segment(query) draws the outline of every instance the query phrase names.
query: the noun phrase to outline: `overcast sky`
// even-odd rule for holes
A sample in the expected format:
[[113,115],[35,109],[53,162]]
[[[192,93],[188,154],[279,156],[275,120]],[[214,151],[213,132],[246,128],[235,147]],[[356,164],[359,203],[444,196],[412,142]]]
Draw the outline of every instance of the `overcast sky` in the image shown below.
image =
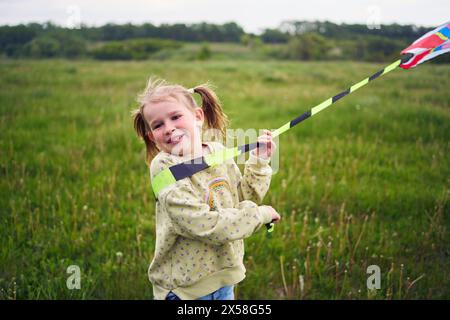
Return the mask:
[[439,25],[450,20],[450,0],[313,0],[309,1],[291,0],[194,0],[187,1],[177,0],[0,0],[0,25],[51,21],[60,25],[71,27],[81,23],[89,25],[102,25],[109,22],[118,23],[125,23],[129,22],[137,24],[148,22],[158,25],[162,23],[192,23],[205,22],[221,24],[227,22],[233,21],[239,24],[248,32],[260,33],[264,28],[275,28],[284,20],[312,20],[367,24],[373,26],[390,23],[411,24],[430,27]]

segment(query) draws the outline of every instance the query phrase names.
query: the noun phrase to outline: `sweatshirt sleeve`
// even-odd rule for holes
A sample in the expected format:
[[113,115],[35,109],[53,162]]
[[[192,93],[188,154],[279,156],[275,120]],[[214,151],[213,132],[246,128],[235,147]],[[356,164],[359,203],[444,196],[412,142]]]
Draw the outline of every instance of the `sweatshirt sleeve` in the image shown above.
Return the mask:
[[257,157],[251,150],[249,159],[245,162],[244,173],[243,177],[238,167],[234,162],[234,168],[238,181],[238,188],[239,200],[251,200],[260,205],[269,188],[272,174],[272,167],[269,165],[270,159],[264,159]]
[[161,204],[165,209],[173,225],[175,232],[182,236],[192,239],[198,240],[215,245],[220,245],[235,240],[247,238],[256,231],[263,225],[271,221],[271,212],[264,206],[259,207],[254,203],[250,201],[241,201],[236,208],[227,208],[216,211],[211,211],[209,205],[198,198],[190,180],[191,179],[184,179],[177,182],[174,187],[163,194],[160,198]]

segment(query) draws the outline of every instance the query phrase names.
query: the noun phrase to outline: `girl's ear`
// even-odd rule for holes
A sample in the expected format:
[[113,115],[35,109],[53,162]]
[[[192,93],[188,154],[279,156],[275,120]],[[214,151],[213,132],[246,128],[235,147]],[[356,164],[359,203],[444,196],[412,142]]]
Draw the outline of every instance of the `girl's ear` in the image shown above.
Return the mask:
[[200,122],[203,126],[204,118],[204,112],[202,108],[196,108],[195,112],[195,116],[196,120]]

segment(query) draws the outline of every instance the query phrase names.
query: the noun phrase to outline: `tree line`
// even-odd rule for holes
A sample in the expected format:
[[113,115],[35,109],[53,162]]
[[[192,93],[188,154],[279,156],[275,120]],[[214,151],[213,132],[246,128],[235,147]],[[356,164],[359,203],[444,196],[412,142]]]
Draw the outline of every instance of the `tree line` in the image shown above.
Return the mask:
[[[165,24],[158,26],[148,23],[140,25],[125,24],[121,25],[115,24],[108,24],[98,27],[81,26],[77,29],[69,29],[50,23],[39,24],[33,23],[27,25],[5,26],[0,26],[0,52],[9,57],[50,57],[59,56],[71,58],[86,55],[89,44],[116,41],[108,46],[107,50],[121,45],[117,42],[134,39],[162,39],[189,42],[239,42],[241,37],[245,33],[243,29],[235,23],[228,23],[220,25],[204,23],[188,25],[184,24],[175,24],[171,25]],[[161,42],[162,46],[166,45],[173,46],[172,42]]]
[[[147,59],[155,52],[165,49],[179,49],[186,42],[194,42],[208,43],[212,42],[239,43],[255,50],[261,50],[268,58],[308,60],[345,59],[368,61],[384,61],[398,55],[399,51],[432,28],[396,24],[382,25],[378,28],[373,28],[360,24],[338,24],[326,21],[284,21],[278,28],[266,29],[259,35],[245,32],[243,28],[234,22],[222,24],[199,23],[195,24],[163,24],[158,26],[148,23],[139,25],[127,24],[108,24],[96,27],[83,25],[75,29],[66,28],[50,23],[34,23],[11,26],[0,26],[0,55],[12,58],[42,58],[63,57],[67,58],[90,57],[97,59]],[[209,50],[206,44],[200,50]],[[443,61],[448,62],[448,58]]]

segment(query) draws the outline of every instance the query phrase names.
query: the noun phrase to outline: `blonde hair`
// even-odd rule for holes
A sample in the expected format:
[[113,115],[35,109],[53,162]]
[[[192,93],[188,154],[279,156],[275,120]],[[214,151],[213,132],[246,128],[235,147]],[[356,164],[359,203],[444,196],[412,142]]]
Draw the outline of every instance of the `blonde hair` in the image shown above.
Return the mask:
[[150,78],[148,82],[147,86],[143,92],[139,94],[137,100],[139,104],[139,108],[132,111],[133,122],[137,136],[143,140],[146,146],[146,160],[149,165],[159,151],[156,145],[147,135],[152,130],[144,117],[144,108],[152,103],[165,101],[169,98],[173,98],[182,103],[193,112],[198,106],[192,95],[193,92],[200,95],[202,102],[201,107],[204,113],[206,121],[206,129],[217,129],[220,134],[220,138],[224,138],[226,134],[226,129],[228,125],[228,121],[227,117],[223,112],[220,101],[208,83],[199,85],[191,89],[187,89],[180,85],[168,84],[165,80],[156,78]]

